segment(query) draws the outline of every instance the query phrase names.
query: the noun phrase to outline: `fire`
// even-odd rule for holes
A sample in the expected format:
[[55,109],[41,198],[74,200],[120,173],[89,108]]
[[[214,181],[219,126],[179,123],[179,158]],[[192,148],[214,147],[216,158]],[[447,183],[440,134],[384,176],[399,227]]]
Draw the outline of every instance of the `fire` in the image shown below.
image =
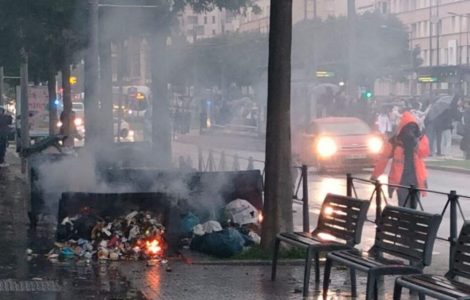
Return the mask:
[[147,241],[146,243],[146,247],[149,253],[153,255],[156,255],[160,253],[162,249],[158,240],[154,239],[155,240]]
[[263,221],[263,215],[261,211],[260,211],[258,215],[258,223],[260,223],[260,225]]

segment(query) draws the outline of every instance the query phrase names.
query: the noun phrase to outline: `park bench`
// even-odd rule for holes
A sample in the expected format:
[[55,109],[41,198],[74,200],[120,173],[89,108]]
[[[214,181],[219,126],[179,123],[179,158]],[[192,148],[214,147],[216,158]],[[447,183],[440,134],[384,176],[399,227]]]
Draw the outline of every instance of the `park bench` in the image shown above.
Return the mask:
[[470,279],[470,222],[465,222],[462,228],[456,244],[451,254],[451,263],[449,271],[444,276],[424,274],[411,275],[398,277],[395,282],[394,299],[401,299],[401,291],[403,287],[407,288],[414,292],[420,293],[420,299],[424,299],[425,294],[437,299],[457,299],[461,300],[466,299],[470,299],[470,285],[461,281],[456,280],[456,277]]
[[276,238],[272,264],[272,280],[274,281],[276,277],[276,271],[279,247],[281,242],[285,242],[299,247],[306,248],[306,254],[303,289],[303,294],[306,298],[308,291],[312,259],[313,258],[315,262],[315,281],[319,282],[320,275],[319,270],[319,258],[320,252],[325,252],[343,249],[348,249],[353,247],[360,242],[362,229],[366,216],[369,205],[368,201],[353,198],[334,194],[328,194],[322,204],[317,226],[311,233],[307,232],[279,233]]
[[433,245],[436,238],[437,232],[441,219],[441,215],[431,214],[402,207],[386,206],[381,215],[377,226],[374,244],[367,254],[355,249],[336,251],[328,253],[325,266],[323,288],[323,297],[326,298],[330,281],[330,275],[333,262],[338,263],[350,269],[351,275],[351,288],[353,297],[357,296],[354,271],[358,270],[367,273],[366,300],[377,299],[378,295],[378,279],[386,275],[404,275],[422,273],[422,269],[431,263]]

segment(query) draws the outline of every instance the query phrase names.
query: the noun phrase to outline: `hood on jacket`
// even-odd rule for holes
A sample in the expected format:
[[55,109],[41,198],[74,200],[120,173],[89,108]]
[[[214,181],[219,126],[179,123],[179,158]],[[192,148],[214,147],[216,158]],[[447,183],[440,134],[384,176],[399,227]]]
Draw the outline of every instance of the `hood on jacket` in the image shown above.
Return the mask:
[[396,134],[399,135],[404,127],[409,124],[410,124],[414,123],[419,129],[419,126],[416,117],[410,112],[407,111],[403,113],[399,123],[397,127]]

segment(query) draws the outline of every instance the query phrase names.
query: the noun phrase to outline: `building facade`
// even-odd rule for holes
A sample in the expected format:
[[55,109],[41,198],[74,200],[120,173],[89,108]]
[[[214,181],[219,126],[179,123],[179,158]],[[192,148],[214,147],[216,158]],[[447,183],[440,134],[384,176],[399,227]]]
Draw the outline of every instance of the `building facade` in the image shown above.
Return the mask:
[[469,94],[470,88],[469,84],[470,78],[470,46],[469,42],[470,28],[470,0],[390,0],[390,13],[394,14],[409,28],[410,49],[420,48],[420,56],[423,61],[422,65],[417,68],[416,74],[409,84],[409,91],[420,94],[429,92],[460,93]]

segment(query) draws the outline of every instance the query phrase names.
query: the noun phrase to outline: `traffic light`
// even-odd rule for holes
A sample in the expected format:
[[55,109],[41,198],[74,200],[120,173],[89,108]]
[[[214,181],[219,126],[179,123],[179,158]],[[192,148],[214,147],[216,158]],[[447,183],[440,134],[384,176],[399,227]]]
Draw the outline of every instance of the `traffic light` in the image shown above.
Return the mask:
[[364,90],[362,93],[362,97],[363,99],[368,101],[369,100],[373,97],[373,92],[369,90]]

